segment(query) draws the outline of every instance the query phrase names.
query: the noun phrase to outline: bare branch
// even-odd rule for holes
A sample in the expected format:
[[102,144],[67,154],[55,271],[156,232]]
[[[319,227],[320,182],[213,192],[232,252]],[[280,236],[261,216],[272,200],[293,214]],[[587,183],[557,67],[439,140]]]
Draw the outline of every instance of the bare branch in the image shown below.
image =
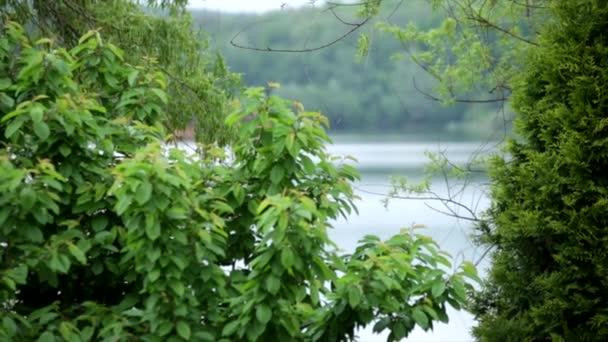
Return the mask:
[[252,46],[246,46],[235,43],[235,39],[245,31],[257,23],[257,22],[246,26],[242,29],[230,40],[230,44],[235,47],[242,49],[248,50],[268,52],[291,53],[301,53],[312,52],[320,50],[331,46],[339,42],[347,37],[359,29],[370,21],[372,17],[368,17],[359,23],[354,23],[350,24],[352,28],[340,36],[333,40],[329,42],[319,46],[311,48],[299,49],[288,49],[265,47],[267,48],[260,48]]
[[356,26],[360,24],[358,23],[356,23],[348,22],[341,18],[335,11],[335,7],[328,7],[327,10],[331,12],[334,17],[343,24],[347,26]]
[[339,3],[331,1],[326,1],[326,4],[334,7],[347,6],[364,6],[365,4],[364,2],[356,3]]
[[[384,197],[395,199],[408,200],[438,201],[443,203],[445,207],[445,204],[451,204],[464,210],[472,216],[464,216],[458,217],[466,220],[475,222],[479,222],[480,220],[472,209],[465,205],[455,200],[448,198],[444,198],[432,192],[427,192],[425,196],[414,196],[392,195],[375,192],[363,189],[357,186],[352,186],[357,190],[367,194]],[[453,216],[453,214],[449,216]]]
[[500,26],[488,20],[479,14],[478,13],[469,16],[469,19],[473,20],[478,22],[485,27],[489,27],[508,35],[518,40],[534,46],[539,46],[539,44],[526,38],[516,34],[511,31]]
[[[503,97],[491,99],[457,99],[459,98],[451,99],[455,102],[460,103],[490,103],[503,102],[507,100],[508,100],[508,98],[503,96]],[[418,87],[415,81],[415,79],[413,79],[413,84],[415,89],[422,94],[428,98],[432,100],[439,101],[443,101],[442,99],[431,94],[425,91],[424,91]]]

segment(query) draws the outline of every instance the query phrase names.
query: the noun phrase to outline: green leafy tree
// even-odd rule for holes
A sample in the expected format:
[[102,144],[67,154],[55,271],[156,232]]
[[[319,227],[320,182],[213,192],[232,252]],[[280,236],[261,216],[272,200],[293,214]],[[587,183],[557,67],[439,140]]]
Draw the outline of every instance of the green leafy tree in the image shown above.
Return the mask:
[[[169,103],[163,110],[169,114],[164,117],[164,124],[173,134],[192,126],[198,141],[208,144],[227,144],[235,133],[222,124],[229,110],[227,104],[238,88],[240,77],[228,70],[221,57],[208,48],[204,35],[194,30],[190,16],[185,7],[188,0],[152,0],[142,1],[120,0],[69,0],[47,1],[0,0],[0,15],[25,24],[31,35],[51,38],[67,48],[75,46],[82,35],[91,30],[99,30],[104,33],[104,39],[125,51],[123,58],[132,65],[149,64],[166,76]],[[98,63],[91,61],[91,67],[97,67]],[[108,82],[116,82],[110,78]]]
[[[427,2],[435,11],[441,13],[443,17],[433,28],[422,27],[414,22],[409,22],[390,20],[380,21],[377,26],[380,31],[393,35],[404,47],[403,55],[410,58],[432,77],[436,82],[434,97],[446,103],[487,103],[505,101],[513,90],[513,78],[519,73],[521,65],[521,56],[527,52],[529,48],[539,46],[536,37],[539,28],[544,27],[548,16],[546,9],[547,0],[536,0],[514,1],[508,0],[488,1],[466,0],[428,0]],[[379,1],[371,0],[364,3],[374,11],[379,11],[382,4],[393,4],[397,1]],[[359,15],[366,15],[367,11],[363,7]]]
[[99,32],[90,31],[68,50],[48,39],[30,40],[18,24],[6,21],[0,39],[0,262],[0,339],[12,341],[227,341],[244,340],[351,341],[357,328],[376,322],[375,331],[390,330],[389,340],[399,340],[417,326],[430,330],[437,321],[447,322],[446,305],[458,308],[465,304],[466,278],[476,279],[474,268],[468,263],[452,274],[450,262],[431,240],[405,231],[385,241],[366,236],[352,256],[339,254],[327,234],[331,220],[354,209],[351,182],[359,176],[354,168],[324,152],[326,118],[277,97],[266,97],[264,88],[247,89],[242,103],[225,121],[239,133],[228,157],[224,149],[209,149],[202,157],[167,148],[164,123],[171,112],[163,110],[168,103],[166,76],[153,65],[134,66],[126,63],[121,49],[103,41]]
[[513,107],[518,116],[515,123],[517,138],[509,140],[505,148],[506,155],[495,157],[489,167],[492,205],[479,227],[481,243],[493,249],[492,264],[483,290],[476,294],[472,309],[481,323],[473,332],[480,341],[599,341],[607,339],[606,280],[606,183],[603,170],[606,166],[605,114],[607,109],[604,89],[608,80],[606,25],[608,14],[607,2],[594,0],[498,1],[441,0],[431,2],[448,10],[445,23],[435,30],[420,31],[413,27],[383,25],[382,29],[392,33],[401,41],[419,41],[426,45],[426,50],[410,53],[411,57],[438,79],[438,93],[451,102],[458,102],[458,91],[468,91],[479,85],[505,91],[509,99],[513,93]]
[[607,95],[603,90],[608,83],[608,39],[605,33],[607,29],[608,7],[605,1],[568,1],[551,1],[553,20],[544,27],[538,38],[539,47],[530,51],[514,95],[514,108],[519,115],[515,125],[521,139],[509,141],[506,148],[510,159],[496,158],[491,167],[493,204],[488,214],[496,227],[482,233],[482,241],[496,248],[487,286],[477,297],[475,309],[481,323],[474,332],[481,341],[600,341],[608,338],[608,311],[604,305],[607,301],[608,260],[605,251],[608,235],[606,231],[608,191],[605,173],[607,160],[606,129]]

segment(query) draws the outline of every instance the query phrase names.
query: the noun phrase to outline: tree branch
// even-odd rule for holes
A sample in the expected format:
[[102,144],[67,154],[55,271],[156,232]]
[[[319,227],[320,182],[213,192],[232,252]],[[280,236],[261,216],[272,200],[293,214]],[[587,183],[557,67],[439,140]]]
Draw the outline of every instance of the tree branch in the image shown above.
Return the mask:
[[[492,99],[457,99],[459,98],[451,99],[455,102],[460,103],[490,103],[503,102],[507,100],[508,100],[508,98],[503,96],[503,97],[496,98]],[[419,88],[416,83],[415,78],[413,80],[413,85],[416,90],[428,98],[432,100],[439,101],[443,101],[442,99],[431,94]]]
[[359,23],[352,23],[348,25],[354,26],[342,35],[335,39],[329,42],[319,46],[311,48],[299,49],[288,49],[265,47],[267,48],[257,48],[259,47],[241,45],[237,43],[235,43],[235,39],[240,35],[246,30],[253,26],[255,23],[246,26],[242,29],[230,40],[230,44],[235,47],[242,49],[248,50],[268,52],[289,53],[299,53],[312,52],[320,50],[331,46],[339,42],[347,37],[359,29],[372,19],[369,17]]

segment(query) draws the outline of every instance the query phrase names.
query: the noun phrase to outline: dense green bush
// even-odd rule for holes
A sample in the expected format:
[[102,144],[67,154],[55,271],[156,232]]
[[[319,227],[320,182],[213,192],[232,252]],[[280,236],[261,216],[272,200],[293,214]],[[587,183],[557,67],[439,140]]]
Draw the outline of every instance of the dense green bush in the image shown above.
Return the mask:
[[165,76],[169,105],[164,110],[167,114],[163,119],[163,125],[172,133],[183,130],[188,126],[193,129],[197,142],[229,144],[235,133],[223,123],[230,109],[226,106],[239,87],[240,77],[230,72],[217,52],[209,48],[204,34],[194,27],[189,13],[186,9],[187,0],[146,0],[142,1],[122,0],[72,0],[50,1],[0,0],[0,18],[7,18],[22,23],[32,37],[48,37],[68,49],[77,45],[80,37],[90,30],[98,30],[103,33],[104,41],[113,44],[124,51],[123,58],[126,63],[136,65],[153,62],[154,68]]
[[480,341],[603,341],[608,339],[608,254],[606,250],[608,243],[608,117],[608,7],[607,1],[561,0],[551,2],[553,18],[538,37],[539,49],[533,49],[525,61],[526,67],[515,90],[514,106],[518,115],[516,127],[521,139],[510,141],[506,150],[508,158],[497,158],[491,168],[493,203],[489,214],[496,228],[482,232],[482,241],[496,248],[487,286],[476,298],[475,310],[480,320],[480,326],[474,331]]
[[279,98],[265,96],[264,89],[249,89],[226,122],[240,131],[230,153],[207,145],[204,155],[191,156],[164,143],[165,108],[170,104],[163,75],[152,65],[135,67],[123,62],[122,50],[104,42],[96,31],[89,32],[69,51],[45,38],[32,42],[15,22],[6,22],[0,37],[0,267],[0,339],[14,341],[233,341],[237,340],[336,341],[351,339],[357,327],[376,322],[375,331],[391,330],[390,341],[406,336],[416,325],[429,330],[436,321],[447,321],[446,305],[458,308],[465,303],[466,277],[476,279],[475,270],[467,263],[456,274],[449,274],[450,263],[430,239],[412,234],[407,230],[385,241],[368,235],[352,255],[339,255],[327,235],[331,220],[354,209],[351,182],[358,178],[356,170],[325,153],[325,118]]

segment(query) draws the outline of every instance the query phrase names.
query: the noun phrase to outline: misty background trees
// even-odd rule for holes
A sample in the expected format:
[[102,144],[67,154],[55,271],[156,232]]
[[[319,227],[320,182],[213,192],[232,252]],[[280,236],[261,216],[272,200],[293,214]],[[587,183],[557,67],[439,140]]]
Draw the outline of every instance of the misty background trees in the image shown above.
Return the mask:
[[[330,119],[330,133],[343,133],[392,134],[397,136],[433,139],[440,136],[456,139],[498,139],[504,135],[503,128],[509,126],[510,114],[501,112],[502,103],[446,103],[423,94],[432,94],[437,80],[406,56],[399,55],[406,51],[422,51],[423,44],[405,44],[379,32],[373,33],[376,20],[327,48],[314,49],[335,40],[353,28],[352,24],[361,22],[356,6],[339,6],[331,11],[323,7],[276,11],[265,14],[234,14],[192,9],[193,21],[208,35],[211,47],[219,48],[233,72],[242,73],[244,84],[262,86],[269,82],[278,82],[282,85],[275,94],[304,103],[307,108],[320,111]],[[433,11],[429,3],[422,1],[407,2],[389,18],[393,23],[414,23],[422,32],[441,25],[444,15],[441,11]],[[372,33],[369,52],[359,57],[359,36],[364,32]],[[469,98],[489,98],[488,89],[479,88]],[[381,15],[388,16],[395,3],[388,2]],[[236,45],[255,48],[268,51],[255,51],[233,46],[231,41]],[[292,52],[271,52],[278,49],[287,50]]]

